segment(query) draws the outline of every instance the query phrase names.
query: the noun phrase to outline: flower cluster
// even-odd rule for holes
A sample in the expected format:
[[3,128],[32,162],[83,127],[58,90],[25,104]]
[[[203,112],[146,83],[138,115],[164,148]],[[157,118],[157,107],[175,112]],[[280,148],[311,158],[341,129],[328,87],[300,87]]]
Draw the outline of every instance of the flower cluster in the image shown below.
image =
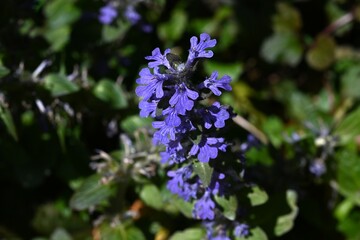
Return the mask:
[[[166,163],[176,168],[167,173],[169,180],[167,186],[171,192],[178,195],[186,201],[194,202],[193,217],[207,221],[214,222],[218,214],[215,196],[225,196],[227,189],[229,177],[220,169],[213,168],[221,154],[227,152],[228,144],[224,138],[219,135],[220,129],[225,127],[225,123],[232,115],[231,110],[217,102],[209,106],[204,106],[199,103],[211,93],[217,96],[221,95],[223,90],[229,91],[232,89],[230,85],[231,78],[227,75],[220,77],[215,70],[210,76],[199,82],[193,80],[193,74],[200,59],[213,57],[213,53],[209,48],[216,46],[216,39],[211,39],[208,34],[202,33],[199,39],[194,36],[189,40],[191,44],[186,62],[182,62],[180,57],[172,53],[170,49],[166,49],[163,54],[158,47],[152,51],[152,55],[145,58],[150,61],[147,66],[141,70],[137,82],[136,94],[141,98],[139,105],[141,118],[150,116],[154,118],[153,127],[157,130],[153,136],[153,144],[161,144],[165,146],[166,151],[161,153],[162,163]],[[211,168],[210,180],[206,181],[197,174],[196,169],[200,167]],[[208,232],[208,239],[216,239],[218,233],[213,231]],[[246,230],[235,230],[238,235],[246,235]],[[234,229],[239,225],[233,225]]]
[[118,16],[118,11],[122,12],[123,17],[132,25],[138,25],[145,32],[149,32],[153,31],[151,25],[144,23],[141,16],[136,10],[135,5],[138,1],[134,1],[130,4],[121,1],[117,2],[118,1],[113,1],[111,2],[110,2],[106,5],[100,8],[98,19],[102,24],[107,25],[111,24]]

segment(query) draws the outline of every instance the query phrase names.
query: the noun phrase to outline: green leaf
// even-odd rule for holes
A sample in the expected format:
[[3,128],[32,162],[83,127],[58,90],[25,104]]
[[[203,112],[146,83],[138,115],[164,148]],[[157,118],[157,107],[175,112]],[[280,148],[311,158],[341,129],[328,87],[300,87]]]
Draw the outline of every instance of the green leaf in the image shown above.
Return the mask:
[[173,234],[170,238],[169,240],[196,240],[203,239],[204,235],[204,230],[200,228],[189,228],[183,231],[178,231]]
[[194,203],[188,202],[179,197],[175,195],[173,195],[172,202],[181,213],[188,218],[193,218],[192,213],[194,205]]
[[294,225],[295,218],[296,218],[298,214],[298,210],[299,210],[296,204],[297,199],[297,195],[295,191],[291,190],[287,190],[286,195],[287,202],[291,210],[291,212],[285,215],[283,215],[277,218],[276,225],[274,229],[274,232],[276,236],[280,236],[286,233],[292,229]]
[[112,81],[107,79],[102,79],[104,80],[99,81],[93,90],[93,93],[96,97],[110,105],[112,108],[119,109],[126,108],[128,104],[127,99],[124,92],[120,86],[116,83]]
[[4,107],[0,105],[0,117],[4,123],[8,132],[14,139],[14,140],[18,141],[18,137],[15,125],[13,119],[13,118],[9,109]]
[[210,167],[208,163],[198,162],[193,163],[194,169],[195,174],[197,174],[201,180],[205,187],[208,187],[211,181],[212,174],[213,172],[213,168]]
[[7,75],[7,73],[8,75],[10,71],[4,66],[2,64],[0,60],[0,78]]
[[170,20],[164,23],[159,25],[158,30],[158,36],[163,40],[171,41],[175,41],[179,39],[183,34],[186,28],[188,19],[187,20],[187,15],[184,10],[178,8],[174,8],[176,9],[169,15],[171,16]]
[[360,230],[359,226],[360,218],[360,212],[358,211],[353,211],[348,217],[343,220],[344,221],[339,222],[338,229],[346,235],[346,239],[349,240],[356,240],[360,239]]
[[346,116],[336,127],[334,131],[334,135],[340,137],[340,143],[342,144],[346,144],[351,141],[354,141],[355,137],[360,134],[360,107],[359,107],[353,111]]
[[353,200],[349,198],[346,198],[338,204],[335,209],[334,214],[339,221],[342,221],[348,217],[348,216],[351,212],[355,206],[356,205]]
[[204,61],[204,66],[205,70],[208,75],[211,75],[212,72],[216,70],[219,74],[219,78],[220,78],[225,75],[229,75],[232,79],[233,81],[239,79],[239,78],[243,71],[243,66],[240,62],[230,63],[223,63],[211,61],[206,61],[205,63]]
[[71,236],[65,229],[61,228],[57,228],[53,233],[50,238],[50,240],[72,240],[73,238]]
[[133,227],[129,227],[126,231],[127,235],[127,240],[146,240],[146,238],[143,233],[139,228],[135,227],[131,226]]
[[336,154],[336,158],[338,161],[338,167],[337,178],[339,190],[340,193],[355,202],[360,207],[360,158],[356,152],[346,149],[344,149]]
[[316,39],[312,47],[307,53],[306,55],[306,59],[309,65],[313,68],[317,70],[324,70],[330,66],[334,61],[335,59],[335,52],[336,44],[334,40],[331,36],[327,35],[319,35]]
[[234,239],[239,240],[268,240],[268,238],[266,234],[260,227],[255,227],[257,228],[250,229],[250,235],[245,237],[237,237]]
[[237,206],[238,208],[238,202],[236,196],[231,196],[227,198],[226,197],[222,197],[215,195],[215,200],[223,209],[222,213],[223,213],[224,216],[230,220],[235,220],[236,216]]
[[266,133],[269,138],[271,143],[277,148],[282,144],[283,138],[283,129],[284,127],[282,122],[279,118],[275,117],[268,117],[264,123],[263,128],[264,132]]
[[150,118],[142,118],[138,116],[140,115],[134,115],[129,117],[128,117],[121,121],[121,128],[125,131],[130,134],[134,133],[135,131],[141,128],[145,128],[153,126],[152,125],[152,119]]
[[50,29],[45,32],[44,36],[46,39],[51,45],[52,50],[56,52],[56,51],[60,51],[65,46],[69,39],[71,30],[69,26],[64,26],[54,29]]
[[117,26],[107,25],[103,25],[102,32],[102,38],[104,41],[105,42],[111,42],[121,38],[125,35],[127,31],[130,27],[131,26],[129,22],[121,21],[119,21]]
[[162,196],[159,190],[155,185],[151,184],[147,184],[143,186],[140,193],[140,197],[145,203],[147,205],[158,210],[162,209],[163,205],[163,201]]
[[358,83],[360,78],[360,66],[357,64],[348,68],[341,78],[341,92],[344,97],[360,98],[360,84]]
[[250,201],[251,205],[252,206],[256,206],[261,205],[268,201],[268,196],[266,192],[262,190],[257,186],[255,186],[251,188],[252,192],[251,192],[247,195]]
[[277,12],[277,13],[273,18],[273,23],[274,31],[277,32],[295,32],[299,31],[302,26],[302,21],[301,16],[298,10],[292,6],[286,3],[282,2],[278,2],[276,6]]
[[101,183],[101,176],[97,175],[92,175],[84,181],[80,188],[77,190],[70,200],[70,206],[77,210],[83,210],[96,205],[102,202],[107,199],[113,194],[113,190],[110,185],[106,185]]
[[52,73],[44,77],[44,84],[45,88],[49,90],[51,93],[53,97],[57,97],[73,93],[78,91],[79,87],[74,83],[67,79],[66,76],[59,74]]
[[100,239],[103,240],[128,240],[127,237],[126,229],[125,228],[121,223],[115,226],[111,226],[109,223],[105,222],[103,223],[102,223],[98,229],[101,237]]
[[266,61],[270,63],[274,63],[278,62],[287,64],[291,66],[296,66],[300,61],[302,57],[303,49],[302,45],[297,35],[291,32],[282,32],[280,33],[276,33],[271,36],[264,41],[261,48],[261,55]]
[[265,147],[262,147],[258,148],[252,148],[245,153],[246,158],[249,165],[250,166],[257,164],[262,164],[266,166],[271,166],[273,163],[273,159],[272,159],[268,150],[269,149]]

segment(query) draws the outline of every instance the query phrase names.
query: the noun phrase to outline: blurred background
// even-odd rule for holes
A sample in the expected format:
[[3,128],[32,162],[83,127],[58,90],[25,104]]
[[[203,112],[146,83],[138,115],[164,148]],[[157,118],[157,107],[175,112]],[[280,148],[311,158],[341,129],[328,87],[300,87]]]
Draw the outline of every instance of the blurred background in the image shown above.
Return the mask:
[[[196,77],[205,78],[214,70],[231,76],[233,91],[222,96],[219,101],[232,107],[234,111],[262,132],[268,141],[247,153],[248,178],[262,187],[273,202],[255,210],[259,214],[252,224],[263,228],[266,235],[255,239],[360,239],[360,158],[359,154],[360,114],[359,102],[360,96],[360,2],[349,0],[147,0],[108,0],[1,0],[0,5],[0,179],[1,183],[0,212],[0,239],[157,239],[201,239],[204,235],[197,222],[189,218],[189,208],[182,202],[175,202],[164,186],[166,177],[159,161],[158,149],[151,145],[151,119],[139,119],[138,99],[134,92],[139,70],[147,64],[145,58],[158,46],[162,51],[169,48],[186,60],[191,38],[205,32],[217,40],[213,58],[199,65]],[[296,205],[291,211],[284,231],[272,231],[277,218],[271,213],[279,205],[274,195],[292,188],[297,192]],[[232,124],[228,136],[246,142],[249,129]],[[195,232],[185,232],[190,228]]]

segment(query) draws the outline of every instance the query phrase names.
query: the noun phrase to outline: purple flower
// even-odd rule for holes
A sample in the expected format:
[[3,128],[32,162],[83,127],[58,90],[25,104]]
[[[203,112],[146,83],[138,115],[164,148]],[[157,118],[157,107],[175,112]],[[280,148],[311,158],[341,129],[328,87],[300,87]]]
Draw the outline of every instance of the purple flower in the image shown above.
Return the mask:
[[205,191],[204,195],[195,203],[193,211],[193,215],[195,218],[199,218],[204,220],[206,219],[210,220],[214,219],[215,214],[214,211],[215,205],[214,201],[210,198],[211,195],[209,191]]
[[173,193],[178,195],[184,199],[184,200],[188,201],[192,198],[195,198],[198,186],[198,184],[197,183],[189,184],[187,181],[191,178],[192,174],[192,167],[189,165],[178,169],[174,171],[170,171],[166,174],[172,178],[168,181],[167,185],[167,188]]
[[319,160],[315,160],[315,161],[311,163],[309,169],[311,173],[318,177],[319,177],[325,173],[326,171],[326,167],[324,163],[322,162],[324,161]]
[[109,5],[106,5],[100,9],[99,21],[103,24],[109,24],[116,18],[118,14],[116,10],[113,6]]
[[177,113],[175,109],[171,107],[169,107],[163,111],[163,115],[167,115],[165,120],[166,124],[166,125],[170,126],[177,127],[181,124],[181,120]]
[[174,140],[175,140],[175,132],[176,134],[175,126],[168,126],[165,121],[154,121],[152,124],[153,127],[160,130],[154,133],[153,139],[154,143],[160,142],[164,144],[167,144],[169,141],[169,139]]
[[132,24],[134,25],[140,21],[141,19],[141,17],[139,13],[137,12],[136,11],[133,5],[128,5],[125,10],[125,11],[124,15],[127,20]]
[[207,162],[211,159],[212,159],[216,158],[218,154],[218,150],[224,151],[225,153],[226,149],[226,145],[223,138],[206,137],[202,137],[201,141],[197,144],[194,144],[191,149],[189,153],[189,155],[193,156],[197,155],[199,161],[203,162]]
[[146,117],[150,116],[154,118],[156,116],[156,112],[157,106],[159,101],[157,100],[153,100],[150,102],[146,101],[142,100],[144,101],[140,101],[139,106],[140,110],[141,108],[140,115],[142,117]]
[[213,195],[223,195],[226,187],[224,184],[224,181],[221,180],[225,179],[225,174],[214,171],[212,175],[210,184],[208,187],[209,191],[211,191]]
[[198,58],[210,58],[213,56],[213,52],[210,50],[205,50],[208,48],[213,47],[217,44],[215,39],[210,39],[210,36],[206,33],[202,33],[200,36],[200,40],[198,43],[198,38],[194,36],[190,39],[190,42],[191,46],[189,52],[188,59],[186,64],[187,66],[191,66],[195,59]]
[[249,226],[246,224],[238,224],[234,229],[234,235],[237,237],[243,237],[248,236],[250,232],[249,231]]
[[221,106],[219,102],[215,102],[214,104],[206,109],[202,109],[200,112],[202,117],[203,117],[204,123],[204,127],[207,129],[211,128],[213,125],[217,128],[223,128],[225,125],[225,120],[229,119],[230,115],[227,109]]
[[136,93],[139,97],[143,97],[143,100],[147,100],[152,97],[153,93],[155,93],[156,98],[161,98],[164,96],[164,92],[162,86],[164,81],[167,80],[166,76],[158,72],[158,68],[154,68],[154,74],[152,74],[149,68],[144,68],[139,72],[140,77],[135,81],[139,84],[143,84],[139,86],[138,86],[135,91]]
[[153,61],[148,63],[148,66],[151,68],[157,67],[161,65],[163,65],[167,67],[169,69],[171,68],[170,65],[169,61],[166,58],[166,56],[169,52],[170,54],[170,49],[166,49],[164,53],[165,54],[161,54],[161,52],[159,48],[155,48],[152,52],[152,55],[150,56],[145,57],[146,60],[153,60]]
[[187,111],[188,111],[192,109],[194,105],[194,101],[192,101],[197,99],[199,95],[196,91],[190,90],[189,88],[185,87],[187,86],[183,83],[180,84],[175,86],[176,90],[172,97],[170,98],[169,102],[171,106],[174,106],[178,114],[185,115],[187,109]]
[[231,77],[227,75],[224,75],[221,79],[217,80],[218,75],[218,71],[214,71],[209,78],[205,79],[205,81],[198,86],[201,88],[207,88],[211,90],[216,96],[220,96],[221,95],[221,91],[217,88],[221,88],[231,92],[232,88],[230,85],[231,79]]

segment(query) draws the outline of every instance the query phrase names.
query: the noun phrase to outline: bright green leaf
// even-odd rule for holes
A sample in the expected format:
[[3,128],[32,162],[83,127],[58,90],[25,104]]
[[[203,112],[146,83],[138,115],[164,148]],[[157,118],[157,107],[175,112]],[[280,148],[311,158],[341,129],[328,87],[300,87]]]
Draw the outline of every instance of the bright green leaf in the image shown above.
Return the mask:
[[268,200],[268,196],[266,192],[262,190],[257,186],[255,186],[251,188],[252,190],[253,191],[248,194],[249,201],[250,199],[251,206],[256,206],[264,204]]
[[147,205],[158,210],[159,210],[163,207],[163,203],[162,196],[159,190],[155,185],[151,184],[148,184],[144,185],[140,193],[140,197],[145,203]]
[[203,239],[204,235],[204,230],[199,228],[189,228],[183,231],[178,231],[173,234],[170,238],[169,240],[196,240]]
[[230,220],[234,221],[236,217],[236,213],[238,205],[238,204],[236,196],[231,196],[227,198],[228,197],[222,197],[215,195],[215,201],[221,206],[223,210],[222,212],[224,216]]
[[292,229],[294,225],[295,218],[296,218],[298,214],[298,210],[299,210],[296,204],[297,200],[297,196],[296,192],[292,190],[287,190],[286,195],[287,202],[291,210],[291,212],[285,215],[283,215],[277,218],[276,225],[274,229],[274,232],[276,236],[280,236],[286,233]]
[[127,235],[127,240],[146,240],[145,236],[144,235],[140,229],[132,226],[133,227],[129,227],[126,231]]

